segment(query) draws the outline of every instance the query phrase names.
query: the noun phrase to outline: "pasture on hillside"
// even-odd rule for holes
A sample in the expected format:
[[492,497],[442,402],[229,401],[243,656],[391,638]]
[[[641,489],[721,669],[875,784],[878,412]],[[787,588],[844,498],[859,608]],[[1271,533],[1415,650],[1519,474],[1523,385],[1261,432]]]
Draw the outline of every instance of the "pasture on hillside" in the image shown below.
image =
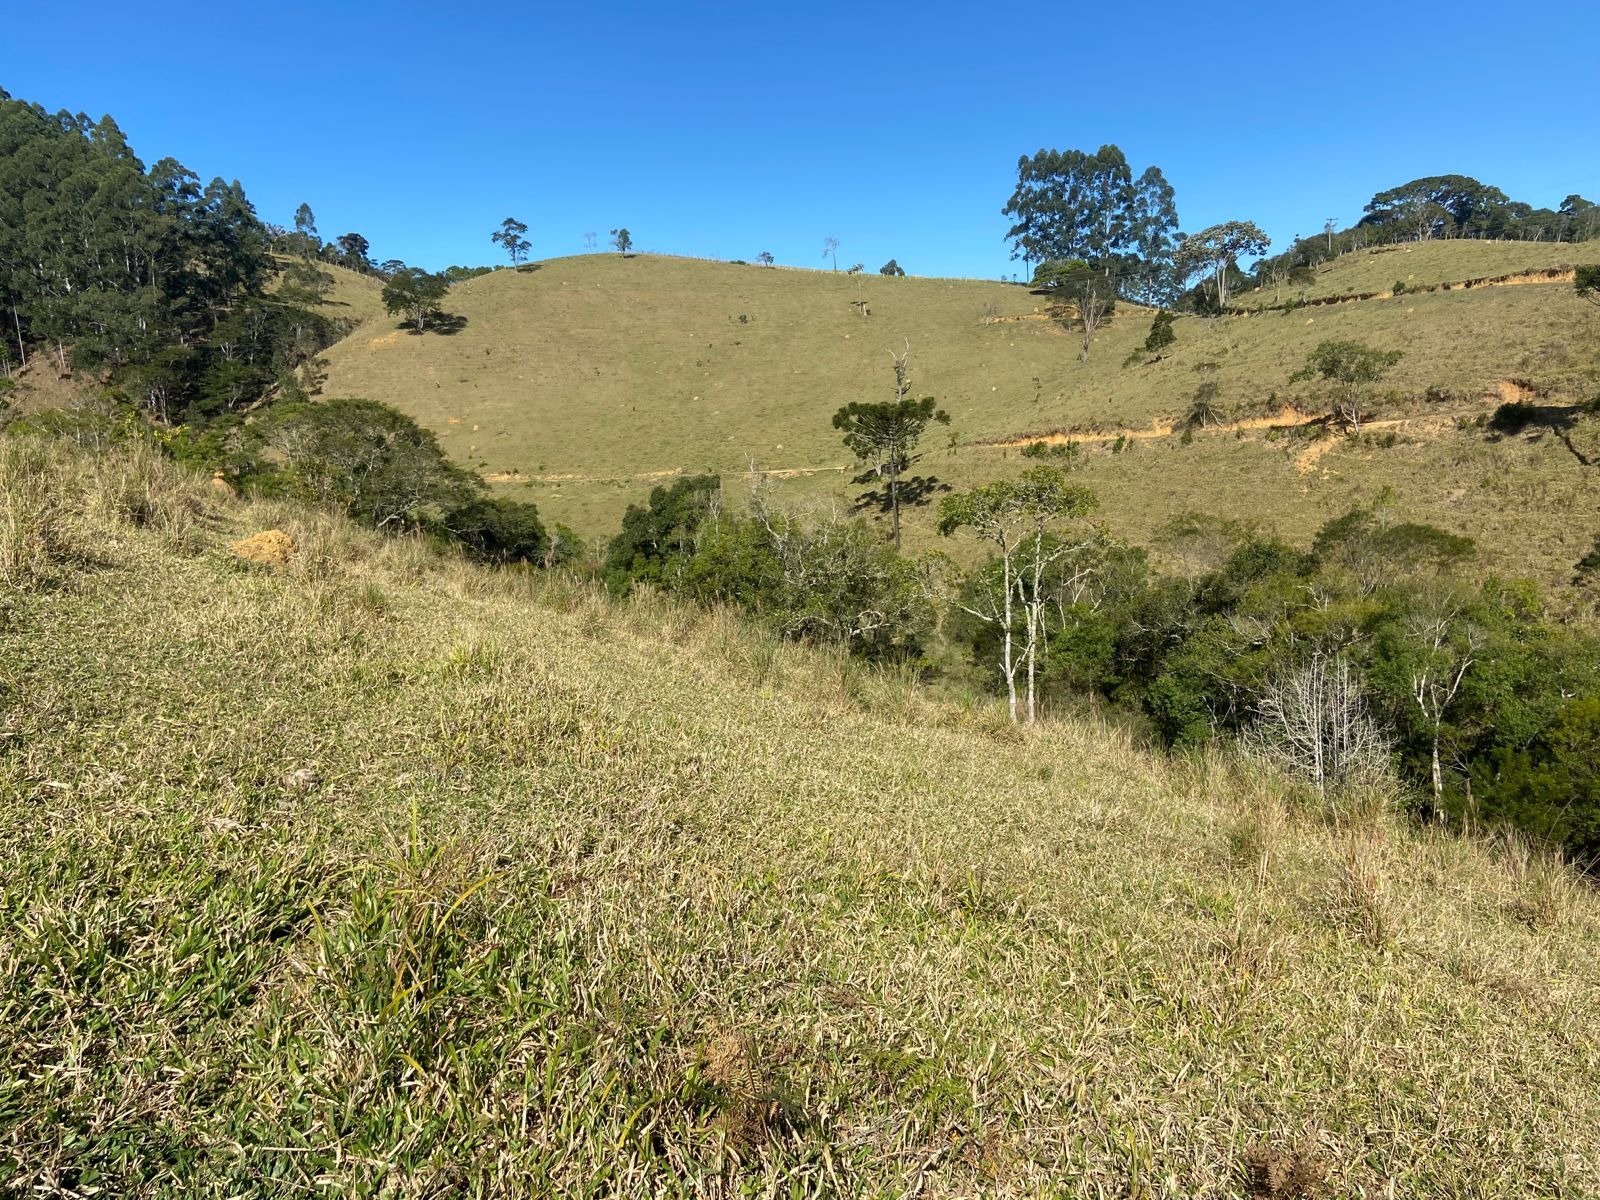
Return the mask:
[[[1177,342],[1163,362],[1124,365],[1148,331],[1150,311],[1123,304],[1081,365],[1077,332],[1048,317],[1048,299],[1003,283],[836,274],[646,256],[587,255],[494,272],[452,288],[444,307],[465,320],[456,333],[410,335],[390,316],[375,316],[330,351],[326,395],[361,394],[396,405],[435,431],[452,457],[590,538],[613,532],[625,506],[673,475],[713,470],[729,478],[760,467],[800,506],[850,504],[864,489],[829,419],[840,403],[890,395],[892,354],[910,346],[913,394],[931,394],[953,415],[953,428],[928,435],[916,472],[959,487],[1008,471],[1017,449],[989,445],[1063,431],[1082,439],[1085,480],[1103,495],[1102,517],[1115,532],[1145,541],[1171,516],[1194,509],[1255,521],[1293,538],[1387,487],[1430,522],[1479,539],[1487,568],[1563,586],[1600,525],[1587,489],[1595,435],[1574,408],[1600,389],[1600,370],[1591,351],[1598,315],[1559,284],[1429,293],[1283,313],[1177,320]],[[1321,340],[1350,337],[1404,353],[1380,389],[1369,437],[1302,442],[1323,429],[1273,431],[1271,418],[1296,405],[1305,420],[1328,411],[1318,387],[1289,379]],[[1452,242],[1417,246],[1413,257],[1429,278],[1542,265],[1553,251],[1582,254],[1584,246]],[[1550,405],[1557,424],[1509,437],[1483,430],[1483,421],[1508,397]],[[1212,386],[1225,414],[1255,428],[1200,430],[1186,443],[1176,427],[1201,386]],[[1369,254],[1340,258],[1323,276],[1338,291],[1358,286]],[[907,511],[910,546],[934,545],[929,507]]]
[[[1330,807],[1245,761],[1155,756],[1091,720],[1019,730],[992,701],[940,702],[905,677],[646,591],[619,603],[565,574],[481,569],[311,508],[235,498],[140,447],[89,455],[65,441],[0,439],[0,513],[4,604],[0,663],[0,1193],[173,1196],[197,1194],[1082,1197],[1586,1195],[1600,1162],[1600,904],[1568,871],[1514,837],[1481,841],[1400,821],[1380,789]],[[229,542],[274,527],[294,549],[278,569],[239,560]]]

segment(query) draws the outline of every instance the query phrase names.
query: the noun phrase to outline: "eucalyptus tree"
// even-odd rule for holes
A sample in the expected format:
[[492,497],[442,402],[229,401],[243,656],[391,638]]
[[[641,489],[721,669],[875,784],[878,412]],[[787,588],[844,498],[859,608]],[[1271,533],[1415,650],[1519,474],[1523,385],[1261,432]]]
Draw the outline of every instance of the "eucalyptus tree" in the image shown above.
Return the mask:
[[1182,276],[1187,279],[1203,272],[1212,277],[1219,309],[1225,307],[1227,300],[1227,273],[1241,257],[1263,254],[1270,245],[1270,239],[1260,227],[1250,221],[1228,221],[1204,229],[1183,239],[1175,253],[1175,265]]
[[1046,150],[1018,159],[1018,184],[1002,212],[1014,221],[1006,236],[1013,244],[1012,255],[1030,266],[1050,261],[1078,260],[1117,280],[1129,296],[1146,301],[1167,299],[1175,283],[1171,268],[1177,217],[1173,190],[1158,167],[1149,167],[1136,180],[1120,148],[1107,144],[1095,152]]
[[302,257],[310,258],[315,256],[322,250],[322,244],[317,228],[313,211],[308,203],[301,202],[293,217],[295,252]]
[[502,223],[500,228],[491,234],[491,241],[501,246],[507,253],[514,268],[527,257],[531,244],[524,236],[529,228],[526,224],[508,216]]

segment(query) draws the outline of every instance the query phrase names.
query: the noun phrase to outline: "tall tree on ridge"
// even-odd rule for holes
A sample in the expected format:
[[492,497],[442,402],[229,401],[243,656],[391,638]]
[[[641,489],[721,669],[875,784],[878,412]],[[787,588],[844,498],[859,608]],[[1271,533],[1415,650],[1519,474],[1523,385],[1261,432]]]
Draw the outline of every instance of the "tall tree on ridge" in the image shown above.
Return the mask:
[[293,221],[295,233],[296,249],[301,257],[313,257],[320,251],[322,243],[319,237],[313,212],[308,203],[302,202],[296,210]]
[[501,228],[491,234],[491,240],[502,247],[508,254],[514,268],[527,256],[532,244],[523,236],[527,231],[528,225],[508,216],[503,222]]
[[358,233],[350,232],[339,236],[335,241],[338,251],[341,264],[353,270],[365,272],[371,270],[370,245],[367,239]]
[[1170,270],[1177,220],[1173,190],[1157,167],[1150,167],[1135,180],[1123,152],[1109,143],[1095,152],[1046,150],[1019,159],[1017,186],[1002,213],[1014,221],[1006,237],[1013,243],[1012,257],[1021,259],[1029,266],[1051,261],[1080,261],[1125,285],[1126,294],[1138,299],[1165,300],[1174,284]]

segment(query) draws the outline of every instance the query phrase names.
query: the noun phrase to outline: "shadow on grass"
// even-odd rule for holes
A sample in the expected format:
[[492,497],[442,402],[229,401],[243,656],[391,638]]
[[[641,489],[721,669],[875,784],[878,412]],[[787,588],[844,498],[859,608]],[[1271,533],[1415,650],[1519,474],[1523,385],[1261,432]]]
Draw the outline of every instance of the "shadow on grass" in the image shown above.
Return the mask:
[[[927,504],[937,495],[950,492],[951,486],[930,475],[926,476],[904,476],[899,480],[898,489],[899,502],[902,509],[918,507]],[[856,514],[870,512],[887,515],[893,512],[887,480],[882,479],[875,471],[870,470],[852,479],[855,484],[880,484],[882,486],[870,488],[859,495],[851,511]]]
[[424,328],[419,330],[414,322],[407,320],[401,321],[396,327],[397,331],[404,331],[413,336],[425,336],[431,334],[438,334],[444,336],[453,336],[467,326],[467,318],[458,314],[439,312],[430,315]]
[[1558,439],[1580,464],[1586,467],[1596,466],[1600,459],[1586,454],[1573,443],[1572,432],[1584,417],[1600,415],[1600,402],[1565,405],[1549,405],[1512,401],[1499,406],[1486,424],[1488,440],[1496,441],[1530,432],[1536,439],[1547,433]]

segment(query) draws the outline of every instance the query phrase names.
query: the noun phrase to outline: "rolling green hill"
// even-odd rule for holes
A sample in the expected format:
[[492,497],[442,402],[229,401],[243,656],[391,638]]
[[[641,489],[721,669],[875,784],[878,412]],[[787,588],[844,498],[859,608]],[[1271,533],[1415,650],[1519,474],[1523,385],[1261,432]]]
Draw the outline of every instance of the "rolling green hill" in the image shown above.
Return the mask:
[[[1378,794],[1329,810],[1245,762],[1153,756],[1093,722],[1017,730],[992,702],[940,703],[909,681],[653,594],[613,603],[564,574],[478,569],[314,510],[237,498],[140,447],[94,455],[65,442],[8,436],[0,447],[0,1193],[41,1195],[780,1196],[1578,1196],[1590,1194],[1600,1153],[1600,911],[1591,889],[1514,838],[1489,843],[1389,817]],[[278,570],[237,560],[232,540],[275,527],[291,548]]]
[[[1600,388],[1595,312],[1563,283],[1448,291],[1211,320],[1183,316],[1171,357],[1154,365],[1123,366],[1148,329],[1148,312],[1124,306],[1080,365],[1078,333],[1049,318],[1047,301],[1023,288],[991,282],[847,275],[644,256],[589,255],[496,272],[455,287],[445,306],[465,322],[456,333],[415,335],[379,315],[331,350],[326,393],[364,395],[397,405],[436,431],[453,456],[588,536],[610,533],[626,504],[675,472],[771,470],[796,504],[849,501],[853,466],[828,421],[841,402],[890,394],[890,354],[911,347],[913,383],[953,413],[952,446],[940,430],[918,469],[959,487],[1013,468],[1019,437],[1069,429],[1084,443],[1083,470],[1112,529],[1144,541],[1172,515],[1194,507],[1259,521],[1297,538],[1354,501],[1391,485],[1416,516],[1480,539],[1487,567],[1561,584],[1600,528],[1586,463],[1600,455],[1594,428],[1574,408]],[[1326,430],[1282,428],[1328,410],[1314,386],[1289,381],[1313,346],[1327,338],[1357,338],[1402,352],[1367,438],[1304,440]],[[1404,258],[1417,280],[1469,279],[1549,266],[1553,257],[1600,258],[1600,246],[1440,242],[1397,253],[1345,255],[1318,277],[1329,295],[1362,290]],[[1201,430],[1187,443],[1171,430],[1199,387],[1210,381],[1240,426]],[[1550,422],[1511,436],[1484,431],[1480,422],[1508,397],[1549,405]],[[927,509],[909,516],[912,546],[930,543]]]

